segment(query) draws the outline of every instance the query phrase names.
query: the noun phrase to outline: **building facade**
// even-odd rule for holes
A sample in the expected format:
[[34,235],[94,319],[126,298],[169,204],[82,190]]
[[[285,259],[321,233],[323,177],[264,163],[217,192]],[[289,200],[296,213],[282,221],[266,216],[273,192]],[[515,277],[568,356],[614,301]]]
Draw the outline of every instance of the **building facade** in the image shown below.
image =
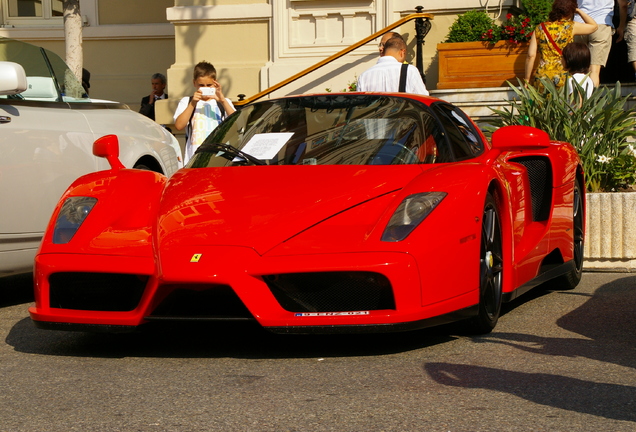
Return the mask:
[[[249,97],[303,70],[414,12],[418,5],[424,6],[423,12],[433,15],[431,30],[426,37],[423,52],[423,61],[428,87],[435,90],[437,78],[437,60],[436,45],[445,39],[449,28],[457,15],[471,9],[486,9],[494,18],[503,16],[510,8],[519,6],[519,0],[347,0],[80,0],[83,28],[84,66],[91,74],[90,96],[97,98],[121,101],[138,110],[140,99],[150,91],[150,76],[156,72],[167,73],[170,100],[157,105],[157,122],[170,123],[179,98],[192,94],[192,68],[198,61],[207,60],[215,65],[226,95],[236,101],[241,93]],[[61,11],[62,0],[0,0],[0,36],[26,41],[50,49],[64,58],[64,35]],[[329,90],[339,91],[375,62],[378,54],[377,41],[372,41],[349,54],[275,92],[273,96]],[[416,43],[414,21],[395,29],[407,39],[410,60],[414,61]]]
[[[167,18],[175,26],[175,62],[167,73],[172,96],[192,94],[192,66],[201,60],[208,60],[216,66],[221,83],[227,96],[235,100],[242,94],[249,97],[294,75],[414,12],[417,5],[425,6],[423,12],[434,15],[430,31],[425,40],[423,60],[428,87],[434,90],[437,78],[436,44],[445,39],[449,28],[457,15],[471,9],[485,8],[495,17],[504,15],[510,8],[519,6],[519,0],[502,0],[487,2],[480,0],[428,0],[424,2],[412,0],[175,0],[175,5],[167,9]],[[376,62],[378,54],[377,41],[372,41],[349,54],[274,92],[271,96],[343,89],[361,73]],[[407,40],[411,60],[415,60],[415,22],[410,22],[397,29]],[[164,104],[162,119],[167,122],[176,101]]]

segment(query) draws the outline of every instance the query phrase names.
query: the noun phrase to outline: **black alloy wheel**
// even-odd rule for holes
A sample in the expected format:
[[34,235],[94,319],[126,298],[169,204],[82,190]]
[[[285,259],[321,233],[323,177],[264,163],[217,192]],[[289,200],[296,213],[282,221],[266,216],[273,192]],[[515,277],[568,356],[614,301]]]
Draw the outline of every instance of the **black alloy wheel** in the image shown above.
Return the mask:
[[503,279],[503,257],[502,234],[499,216],[494,198],[489,192],[486,198],[482,221],[480,253],[480,295],[478,315],[474,317],[467,322],[466,330],[473,334],[485,334],[491,332],[496,325],[501,311]]

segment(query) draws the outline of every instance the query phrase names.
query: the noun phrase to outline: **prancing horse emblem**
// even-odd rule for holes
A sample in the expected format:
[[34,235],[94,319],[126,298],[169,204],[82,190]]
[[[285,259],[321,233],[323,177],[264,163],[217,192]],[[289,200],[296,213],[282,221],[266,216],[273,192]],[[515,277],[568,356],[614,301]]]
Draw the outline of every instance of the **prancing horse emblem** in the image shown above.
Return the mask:
[[190,262],[196,263],[197,261],[198,263],[202,256],[202,254],[194,254],[191,259]]

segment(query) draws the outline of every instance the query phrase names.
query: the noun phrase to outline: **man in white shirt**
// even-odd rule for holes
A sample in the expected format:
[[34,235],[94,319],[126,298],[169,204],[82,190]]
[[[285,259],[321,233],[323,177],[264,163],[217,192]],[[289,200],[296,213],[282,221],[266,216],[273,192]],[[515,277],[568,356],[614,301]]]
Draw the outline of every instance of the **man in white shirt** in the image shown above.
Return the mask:
[[[398,92],[399,88],[402,65],[406,57],[406,44],[401,36],[389,38],[384,44],[384,49],[382,55],[375,65],[360,75],[357,84],[357,91],[366,92]],[[406,74],[406,81],[405,92],[424,95],[429,95],[418,70],[413,65],[408,65],[405,70]]]
[[393,31],[389,31],[383,35],[378,46],[380,56],[383,56],[384,46],[387,40],[393,37],[400,37],[401,39],[401,35],[398,33]]

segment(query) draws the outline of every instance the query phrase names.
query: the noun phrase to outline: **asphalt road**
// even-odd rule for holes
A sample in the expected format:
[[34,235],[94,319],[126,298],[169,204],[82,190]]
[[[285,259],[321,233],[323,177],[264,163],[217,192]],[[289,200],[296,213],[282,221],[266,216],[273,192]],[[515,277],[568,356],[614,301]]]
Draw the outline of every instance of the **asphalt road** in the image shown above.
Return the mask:
[[251,326],[203,326],[157,327],[137,334],[107,335],[45,331],[34,328],[26,312],[32,298],[29,281],[25,277],[0,281],[0,431],[400,431],[636,431],[636,276],[625,273],[585,273],[581,285],[574,291],[533,291],[507,306],[494,333],[481,337],[460,336],[453,326],[403,334],[354,336],[276,336]]

